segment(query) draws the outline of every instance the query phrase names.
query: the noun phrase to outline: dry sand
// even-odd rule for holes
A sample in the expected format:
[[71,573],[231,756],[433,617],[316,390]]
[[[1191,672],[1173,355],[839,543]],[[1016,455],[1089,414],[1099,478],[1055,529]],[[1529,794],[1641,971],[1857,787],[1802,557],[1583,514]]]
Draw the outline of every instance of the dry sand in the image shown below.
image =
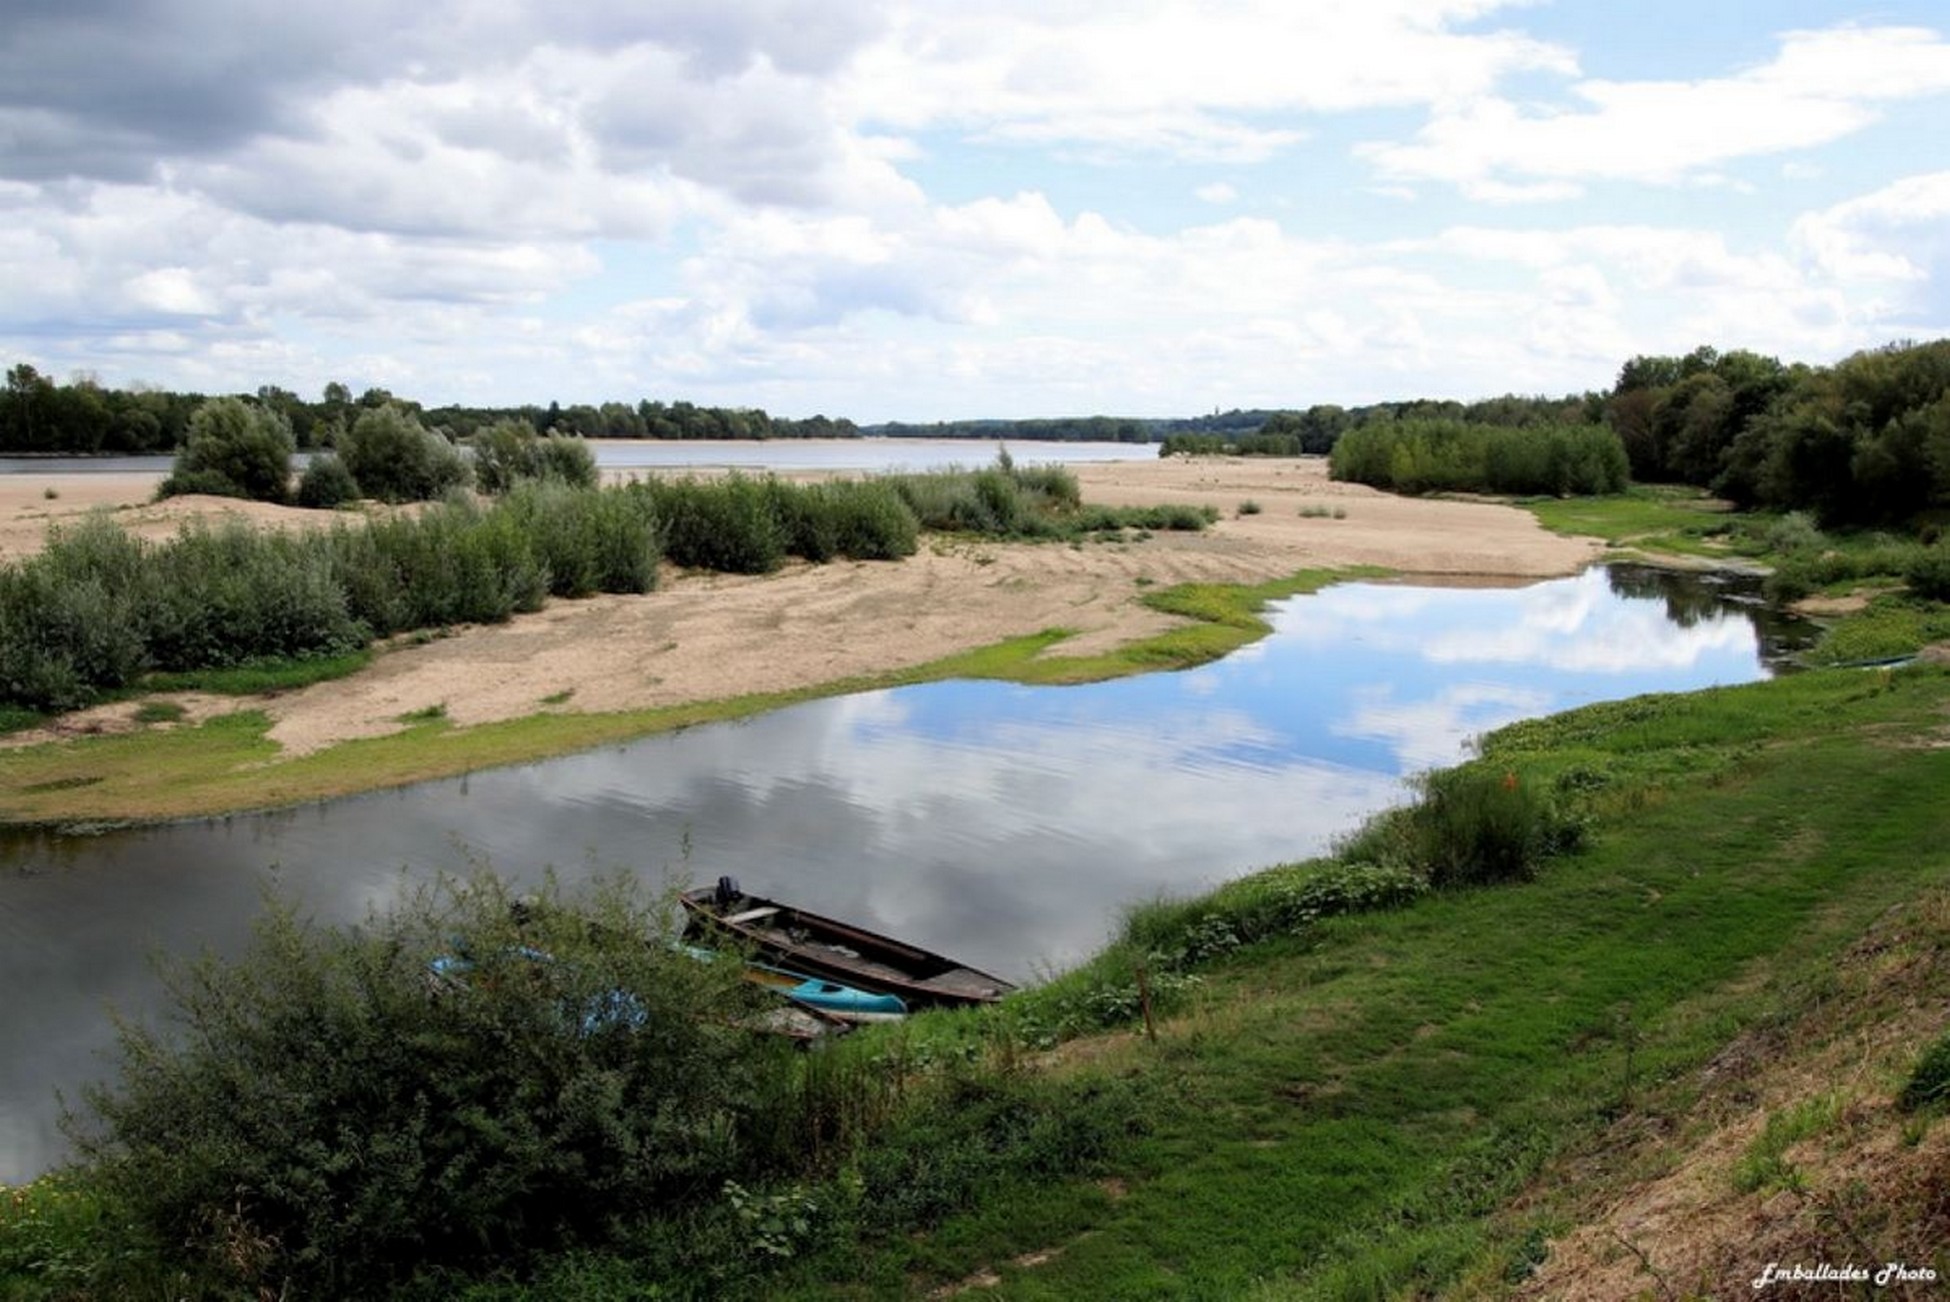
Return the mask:
[[[401,714],[440,704],[458,727],[527,715],[565,692],[564,710],[605,711],[713,700],[753,692],[795,689],[914,665],[1053,626],[1077,631],[1057,654],[1097,652],[1157,632],[1176,621],[1137,604],[1146,588],[1188,581],[1255,582],[1287,576],[1303,568],[1372,565],[1445,581],[1510,582],[1575,572],[1598,555],[1600,543],[1549,534],[1522,510],[1489,503],[1406,499],[1329,481],[1320,460],[1213,461],[1177,459],[1078,466],[1086,501],[1120,505],[1183,502],[1216,506],[1223,519],[1205,534],[1163,534],[1123,544],[1037,545],[924,540],[918,556],[896,563],[797,565],[763,578],[666,572],[659,592],[558,603],[513,622],[390,650],[365,671],[260,703],[275,719],[271,736],[293,754],[397,730]],[[144,536],[166,536],[192,516],[226,513],[282,527],[328,521],[330,514],[196,497],[150,505],[154,475],[0,476],[0,557],[36,550],[47,528],[99,507]],[[127,702],[63,720],[62,732],[115,729],[134,711]],[[232,704],[200,697],[187,703],[194,718]],[[1236,514],[1248,499],[1260,504],[1259,514]],[[1330,515],[1302,516],[1305,507],[1326,508]]]

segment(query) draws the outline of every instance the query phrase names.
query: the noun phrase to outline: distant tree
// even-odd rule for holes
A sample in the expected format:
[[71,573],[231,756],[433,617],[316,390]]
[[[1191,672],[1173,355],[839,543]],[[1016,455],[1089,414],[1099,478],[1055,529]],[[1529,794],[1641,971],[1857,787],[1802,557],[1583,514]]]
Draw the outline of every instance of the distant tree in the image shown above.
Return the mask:
[[159,488],[160,496],[201,493],[283,503],[289,496],[290,458],[296,447],[289,426],[280,415],[238,398],[219,398],[203,402],[190,421],[187,441],[176,459],[172,472]]
[[31,365],[21,362],[8,370],[3,409],[0,413],[0,435],[7,450],[44,451],[54,446],[47,408],[55,387]]

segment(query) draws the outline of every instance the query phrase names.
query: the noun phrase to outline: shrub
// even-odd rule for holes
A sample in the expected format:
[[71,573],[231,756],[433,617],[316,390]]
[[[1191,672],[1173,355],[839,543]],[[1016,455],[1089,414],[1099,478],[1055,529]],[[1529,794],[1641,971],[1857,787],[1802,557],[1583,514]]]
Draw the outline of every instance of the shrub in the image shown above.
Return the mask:
[[1428,891],[1429,883],[1418,873],[1403,866],[1329,859],[1277,866],[1229,883],[1206,896],[1193,900],[1152,903],[1132,910],[1125,923],[1124,941],[1156,966],[1169,970],[1191,967],[1237,947],[1273,937],[1301,932],[1324,917],[1402,907]]
[[1918,549],[1907,565],[1905,576],[1908,589],[1918,597],[1935,601],[1950,601],[1950,542],[1939,541],[1928,547]]
[[1330,474],[1337,480],[1358,482],[1407,494],[1447,491],[1566,495],[1618,493],[1627,485],[1628,459],[1616,432],[1594,425],[1508,427],[1476,425],[1454,420],[1410,420],[1366,425],[1342,434],[1330,455]]
[[1559,815],[1549,797],[1512,773],[1498,773],[1483,765],[1468,765],[1423,775],[1417,780],[1418,802],[1399,812],[1408,858],[1437,887],[1477,885],[1530,879],[1545,856],[1575,847],[1581,837],[1581,824]]
[[330,509],[357,501],[362,496],[357,480],[337,455],[321,454],[314,457],[300,478],[297,493],[297,505],[317,509]]
[[201,493],[282,503],[288,497],[290,473],[289,462],[296,445],[288,422],[279,414],[236,398],[222,398],[205,401],[190,418],[185,445],[158,491],[159,496]]
[[650,496],[664,554],[674,563],[688,567],[736,573],[766,573],[778,568],[786,555],[788,536],[773,507],[773,495],[765,484],[735,473],[709,484],[690,477],[676,480],[652,479],[640,489]]
[[387,502],[430,500],[468,482],[468,468],[454,447],[440,435],[424,428],[414,416],[393,404],[362,412],[349,431],[340,436],[338,450],[345,466],[366,495]]
[[325,931],[300,923],[288,906],[270,909],[251,950],[233,965],[206,958],[166,972],[184,1036],[122,1028],[120,1082],[87,1095],[96,1123],[75,1128],[92,1181],[160,1251],[237,1292],[331,1296],[376,1293],[420,1267],[479,1266],[565,1245],[602,1245],[632,1220],[671,1215],[718,1195],[726,1181],[763,1175],[777,1156],[747,1137],[766,1133],[789,1069],[782,1041],[740,1027],[761,997],[731,964],[704,964],[653,940],[671,925],[665,911],[617,882],[572,902],[551,886],[519,906],[504,886],[486,878],[424,892],[357,928]]
[[308,538],[258,532],[232,520],[216,528],[193,523],[154,553],[150,594],[142,612],[148,660],[152,668],[181,671],[230,666],[257,660],[336,655],[363,645],[366,632],[353,620],[327,550]]
[[833,521],[834,545],[839,555],[858,560],[895,560],[914,554],[918,544],[918,520],[893,486],[878,480],[833,482],[816,486],[816,492],[826,501]]
[[530,425],[522,420],[506,420],[497,422],[474,436],[472,443],[474,471],[481,491],[496,495],[505,494],[522,480],[537,480],[593,489],[599,480],[595,457],[581,438],[554,435],[539,439]]
[[620,488],[598,491],[535,480],[522,483],[507,496],[504,508],[526,536],[530,549],[544,571],[549,595],[573,598],[600,592],[644,593],[654,588],[660,551],[649,497]]
[[146,652],[141,615],[152,591],[143,546],[104,518],[92,518],[74,529],[54,528],[42,554],[0,571],[0,698],[40,710],[67,710],[87,703],[100,688],[125,686],[144,669]]
[[1899,1096],[1899,1105],[1907,1111],[1950,1105],[1950,1034],[1945,1034],[1929,1047],[1920,1058]]

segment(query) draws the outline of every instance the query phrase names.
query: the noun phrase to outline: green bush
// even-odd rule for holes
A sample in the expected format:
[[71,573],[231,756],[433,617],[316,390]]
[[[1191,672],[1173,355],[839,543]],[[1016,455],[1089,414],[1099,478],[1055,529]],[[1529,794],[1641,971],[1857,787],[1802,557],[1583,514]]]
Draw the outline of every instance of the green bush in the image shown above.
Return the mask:
[[297,505],[317,509],[331,509],[357,501],[362,495],[356,479],[338,456],[330,454],[317,454],[300,476],[297,494]]
[[1429,883],[1418,873],[1403,866],[1324,859],[1273,867],[1228,883],[1206,896],[1187,901],[1163,901],[1134,908],[1126,920],[1122,939],[1154,967],[1176,970],[1194,966],[1241,946],[1278,936],[1298,933],[1325,917],[1402,907],[1428,891]]
[[201,493],[274,502],[285,502],[289,493],[290,460],[296,445],[290,426],[282,415],[236,398],[220,398],[203,402],[190,419],[185,445],[175,460],[171,475],[158,487],[159,496]]
[[862,481],[842,481],[818,485],[812,490],[826,502],[832,521],[835,548],[838,554],[854,560],[896,560],[913,554],[917,548],[919,526],[915,516],[892,485],[878,480]]
[[1904,574],[1909,590],[1917,596],[1931,601],[1950,602],[1950,541],[1940,541],[1926,548],[1918,548],[1906,567]]
[[289,659],[338,655],[364,644],[365,633],[351,616],[327,551],[308,538],[255,531],[239,521],[215,527],[193,523],[153,553],[150,591],[142,612],[149,666],[170,672],[223,667],[268,659]]
[[1916,1064],[1898,1099],[1899,1106],[1911,1111],[1950,1105],[1950,1033],[1940,1038],[1927,1049]]
[[43,553],[0,571],[0,698],[38,710],[60,711],[86,704],[100,689],[120,687],[134,680],[147,664],[142,617],[153,591],[143,545],[103,518],[92,518],[77,528],[52,530]]
[[598,592],[641,593],[654,589],[660,550],[649,496],[619,488],[600,491],[573,488],[539,479],[522,483],[508,494],[504,507],[528,538],[529,545],[546,574],[549,595],[573,599]]
[[1417,780],[1418,801],[1400,812],[1408,858],[1437,888],[1528,880],[1546,856],[1575,848],[1581,837],[1581,824],[1559,814],[1549,796],[1510,772],[1496,772],[1483,765],[1469,765],[1425,774]]
[[734,573],[768,573],[778,568],[787,553],[788,532],[773,508],[773,494],[766,484],[733,472],[720,481],[704,482],[691,477],[676,480],[652,479],[640,488],[650,497],[664,555],[680,566]]
[[424,892],[357,928],[325,931],[300,923],[289,908],[270,909],[251,951],[233,965],[206,958],[166,972],[183,1035],[122,1028],[120,1082],[87,1093],[92,1119],[75,1127],[89,1185],[118,1208],[154,1251],[227,1290],[254,1295],[348,1296],[376,1293],[419,1269],[458,1265],[476,1271],[545,1250],[610,1243],[623,1226],[715,1199],[728,1180],[757,1181],[780,1157],[749,1138],[773,1133],[792,1068],[784,1041],[743,1028],[763,998],[731,964],[704,964],[654,940],[671,926],[665,910],[617,882],[575,901],[550,888],[522,903],[485,878]]
[[475,476],[482,491],[494,495],[505,494],[523,480],[536,480],[592,489],[599,483],[595,457],[581,438],[555,435],[539,439],[530,425],[522,420],[506,420],[497,422],[474,436],[471,444]]
[[339,437],[338,450],[343,463],[366,495],[387,502],[432,500],[469,481],[468,467],[456,449],[442,436],[424,428],[414,416],[393,404],[362,412],[349,430]]
[[1508,427],[1471,424],[1455,420],[1408,420],[1364,425],[1341,435],[1329,457],[1331,477],[1413,495],[1431,492],[1484,492],[1513,494],[1598,495],[1622,492],[1627,484],[1628,459],[1617,434],[1601,425],[1574,425]]

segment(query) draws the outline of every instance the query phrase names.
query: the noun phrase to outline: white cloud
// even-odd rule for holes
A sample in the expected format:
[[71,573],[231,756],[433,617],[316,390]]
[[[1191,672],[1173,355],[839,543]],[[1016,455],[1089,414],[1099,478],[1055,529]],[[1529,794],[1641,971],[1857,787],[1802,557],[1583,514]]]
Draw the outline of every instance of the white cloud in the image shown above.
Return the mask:
[[1217,205],[1226,205],[1235,202],[1238,197],[1238,190],[1227,182],[1213,182],[1197,187],[1194,192],[1195,197],[1206,203]]
[[[1918,285],[1950,272],[1950,170],[1903,178],[1879,190],[1798,219],[1791,232],[1791,245],[1821,271],[1833,277]],[[1939,281],[1935,287],[1940,296],[1946,288]]]
[[[1475,198],[1571,198],[1578,180],[1628,180],[1672,184],[1738,159],[1820,146],[1859,131],[1877,119],[1879,104],[1950,92],[1950,43],[1923,28],[1843,28],[1785,33],[1773,62],[1732,76],[1688,82],[1587,80],[1572,86],[1578,108],[1539,107],[1488,94],[1441,107],[1412,143],[1370,142],[1359,150],[1387,180],[1448,180]],[[1511,181],[1511,177],[1547,178],[1542,188]]]
[[949,0],[933,0],[904,7],[888,41],[861,54],[842,83],[856,119],[913,131],[955,123],[993,139],[1086,145],[1239,160],[1263,158],[1302,137],[1292,126],[1266,127],[1252,120],[1266,114],[1338,112],[1370,106],[1430,104],[1485,93],[1511,72],[1545,69],[1569,73],[1576,65],[1567,50],[1511,32],[1457,33],[1452,26],[1511,6],[1498,0],[1380,0],[1360,5],[1295,4],[1268,0],[1205,6],[1166,0],[1115,9],[1027,2],[970,6]]

